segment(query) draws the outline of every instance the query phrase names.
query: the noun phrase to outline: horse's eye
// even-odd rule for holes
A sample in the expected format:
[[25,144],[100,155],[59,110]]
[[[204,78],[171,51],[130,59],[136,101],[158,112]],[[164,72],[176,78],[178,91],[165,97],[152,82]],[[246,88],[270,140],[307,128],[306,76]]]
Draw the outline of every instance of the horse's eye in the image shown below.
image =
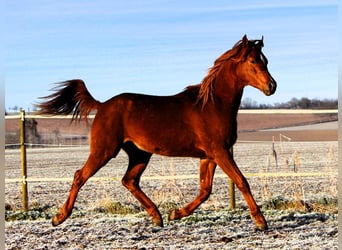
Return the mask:
[[257,62],[253,59],[252,61],[251,59],[251,63],[254,64]]

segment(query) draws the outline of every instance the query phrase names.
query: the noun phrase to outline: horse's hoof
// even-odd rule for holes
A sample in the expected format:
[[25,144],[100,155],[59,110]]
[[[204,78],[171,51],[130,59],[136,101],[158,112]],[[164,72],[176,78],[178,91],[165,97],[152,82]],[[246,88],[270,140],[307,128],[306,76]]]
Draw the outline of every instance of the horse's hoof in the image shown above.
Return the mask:
[[175,209],[171,211],[168,218],[170,221],[179,219],[181,218],[179,209]]
[[53,226],[57,226],[61,224],[61,223],[65,221],[66,218],[62,219],[64,218],[60,218],[61,216],[61,214],[56,214],[52,219],[52,224]]
[[262,223],[256,224],[256,230],[259,231],[264,231],[268,230],[268,226],[266,222]]
[[60,224],[57,218],[56,217],[55,215],[52,220],[52,225],[54,226],[58,226]]
[[163,227],[163,220],[159,218],[155,219],[152,219],[152,223],[156,226],[161,227]]

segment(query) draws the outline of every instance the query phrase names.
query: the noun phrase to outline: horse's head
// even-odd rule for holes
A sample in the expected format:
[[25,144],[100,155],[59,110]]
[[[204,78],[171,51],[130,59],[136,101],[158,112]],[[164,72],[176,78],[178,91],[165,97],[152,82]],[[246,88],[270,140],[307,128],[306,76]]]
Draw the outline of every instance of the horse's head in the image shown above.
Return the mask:
[[268,61],[262,52],[263,42],[263,38],[260,40],[248,40],[246,34],[236,46],[236,48],[238,51],[235,58],[237,63],[236,68],[237,77],[241,80],[241,82],[244,86],[249,85],[254,87],[262,91],[266,96],[272,95],[275,91],[277,86],[276,82],[268,71],[267,67]]

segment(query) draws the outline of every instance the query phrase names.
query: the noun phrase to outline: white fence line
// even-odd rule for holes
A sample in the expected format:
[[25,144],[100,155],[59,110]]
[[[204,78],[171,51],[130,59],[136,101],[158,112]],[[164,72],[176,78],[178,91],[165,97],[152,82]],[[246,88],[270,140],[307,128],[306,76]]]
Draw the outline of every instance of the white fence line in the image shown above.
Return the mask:
[[[315,172],[305,172],[297,173],[293,172],[283,173],[268,173],[245,173],[244,176],[247,177],[312,177],[333,176],[337,176],[337,173],[333,172],[331,173],[323,172],[325,173]],[[24,180],[21,178],[11,178],[5,179],[5,183],[14,183],[26,181],[27,182],[68,182],[73,181],[73,177],[61,177],[57,178],[39,177],[29,177]],[[200,176],[197,174],[190,174],[188,175],[183,175],[151,176],[142,176],[140,180],[166,180],[195,179]],[[121,178],[113,177],[91,177],[88,181],[102,181],[106,180],[117,181],[121,181]],[[228,178],[227,174],[215,174],[215,178]]]

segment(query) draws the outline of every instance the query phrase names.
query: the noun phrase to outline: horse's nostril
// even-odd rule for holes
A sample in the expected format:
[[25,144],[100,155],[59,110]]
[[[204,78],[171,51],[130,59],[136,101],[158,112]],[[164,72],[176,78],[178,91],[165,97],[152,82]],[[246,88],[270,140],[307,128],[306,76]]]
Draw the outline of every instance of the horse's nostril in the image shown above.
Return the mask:
[[271,93],[273,94],[276,90],[277,85],[275,81],[273,79],[273,81],[269,83],[269,88]]

